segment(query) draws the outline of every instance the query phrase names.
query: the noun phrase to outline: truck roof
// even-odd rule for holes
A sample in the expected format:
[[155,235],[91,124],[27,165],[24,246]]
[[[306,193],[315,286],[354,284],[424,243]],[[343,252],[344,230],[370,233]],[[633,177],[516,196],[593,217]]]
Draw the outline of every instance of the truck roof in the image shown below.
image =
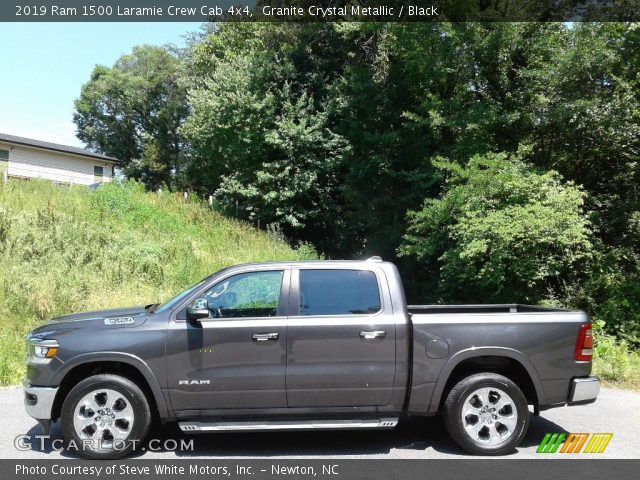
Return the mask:
[[307,265],[309,264],[314,265],[333,265],[340,266],[369,264],[373,263],[380,264],[391,264],[391,262],[384,261],[379,257],[372,257],[362,260],[346,260],[342,259],[338,260],[302,260],[280,261],[254,262],[232,265],[234,266],[225,267],[224,270],[235,268],[255,266],[284,266]]
[[364,265],[374,264],[383,265],[394,265],[390,262],[383,261],[379,255],[362,260],[302,260],[280,261],[258,262],[251,262],[229,266],[210,274],[207,278],[232,270],[256,267],[286,267],[306,265],[319,265],[334,266],[343,268],[354,267],[360,267]]

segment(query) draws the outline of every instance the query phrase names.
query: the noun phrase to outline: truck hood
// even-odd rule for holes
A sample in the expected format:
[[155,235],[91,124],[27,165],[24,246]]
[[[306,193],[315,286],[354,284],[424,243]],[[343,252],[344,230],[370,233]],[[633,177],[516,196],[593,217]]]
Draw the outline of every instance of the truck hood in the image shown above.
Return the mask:
[[94,320],[104,320],[105,318],[124,317],[134,317],[140,315],[149,315],[144,306],[135,306],[131,307],[126,307],[113,309],[101,310],[86,312],[74,313],[53,318],[48,323],[59,323]]
[[48,322],[33,330],[28,336],[30,338],[53,338],[63,334],[70,334],[82,330],[102,330],[137,327],[145,322],[149,316],[149,312],[145,308],[145,306],[135,306],[122,308],[76,313],[66,315],[53,318]]

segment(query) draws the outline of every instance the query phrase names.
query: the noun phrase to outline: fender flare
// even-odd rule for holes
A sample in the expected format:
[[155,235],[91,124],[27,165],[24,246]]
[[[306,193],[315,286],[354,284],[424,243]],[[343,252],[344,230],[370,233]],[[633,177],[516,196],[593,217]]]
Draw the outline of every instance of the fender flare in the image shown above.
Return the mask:
[[118,362],[127,364],[136,369],[146,380],[150,388],[158,409],[159,416],[162,418],[169,418],[173,416],[167,403],[157,379],[152,371],[144,361],[138,357],[129,353],[104,351],[81,354],[74,357],[68,360],[52,380],[59,386],[63,380],[70,371],[74,368],[87,363],[104,362]]
[[499,347],[473,347],[458,352],[450,358],[441,371],[436,382],[428,410],[428,414],[436,414],[439,408],[440,403],[446,384],[455,368],[463,361],[474,357],[489,356],[506,357],[516,361],[523,367],[529,376],[533,384],[538,406],[542,403],[543,387],[535,368],[528,358],[520,352],[511,348]]

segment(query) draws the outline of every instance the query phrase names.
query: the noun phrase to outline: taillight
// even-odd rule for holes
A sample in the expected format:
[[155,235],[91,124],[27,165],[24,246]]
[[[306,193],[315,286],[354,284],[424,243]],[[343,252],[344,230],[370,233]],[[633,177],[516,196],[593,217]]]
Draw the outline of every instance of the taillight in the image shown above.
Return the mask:
[[581,326],[577,338],[574,356],[576,361],[592,361],[593,347],[593,343],[592,326],[590,322]]

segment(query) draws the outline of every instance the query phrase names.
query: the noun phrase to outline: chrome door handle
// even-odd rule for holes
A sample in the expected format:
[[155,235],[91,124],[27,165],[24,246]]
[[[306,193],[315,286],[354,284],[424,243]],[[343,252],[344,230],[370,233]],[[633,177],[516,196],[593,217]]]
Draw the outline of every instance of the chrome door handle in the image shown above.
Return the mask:
[[361,331],[360,333],[360,337],[364,339],[368,339],[383,338],[386,336],[386,331],[378,330],[374,331]]
[[255,341],[262,341],[277,340],[279,337],[279,333],[266,333],[262,334],[253,334],[251,338]]

